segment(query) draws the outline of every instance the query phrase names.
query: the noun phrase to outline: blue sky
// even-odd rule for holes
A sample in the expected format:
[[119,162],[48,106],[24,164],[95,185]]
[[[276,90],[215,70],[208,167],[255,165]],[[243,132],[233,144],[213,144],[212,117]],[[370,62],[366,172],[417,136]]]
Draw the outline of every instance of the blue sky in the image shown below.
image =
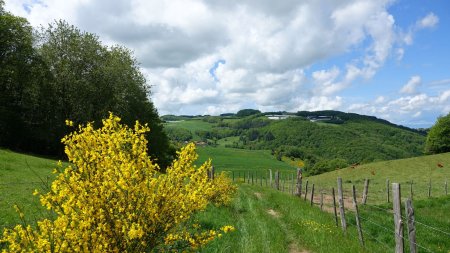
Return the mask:
[[116,0],[113,4],[106,0],[6,0],[6,9],[16,14],[27,18],[33,26],[46,25],[54,20],[63,19],[85,31],[96,33],[105,44],[121,44],[133,50],[149,83],[153,88],[152,99],[161,114],[217,114],[236,111],[245,108],[255,108],[263,111],[338,110],[377,116],[398,124],[414,127],[430,127],[438,116],[448,114],[450,110],[450,21],[448,13],[450,2],[446,0],[344,0],[340,1],[312,0],[301,1],[293,0],[278,1],[264,0],[229,1],[183,0],[162,1],[138,0]]

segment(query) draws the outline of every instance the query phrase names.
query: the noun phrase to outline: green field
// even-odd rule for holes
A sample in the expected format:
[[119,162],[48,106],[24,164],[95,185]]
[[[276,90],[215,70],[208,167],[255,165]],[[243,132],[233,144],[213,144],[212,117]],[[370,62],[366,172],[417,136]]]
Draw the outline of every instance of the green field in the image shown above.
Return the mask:
[[[344,191],[349,195],[351,189],[351,185],[355,184],[359,196],[362,191],[365,178],[370,179],[368,199],[368,203],[373,204],[385,203],[387,198],[386,195],[386,180],[389,179],[390,183],[396,182],[401,184],[403,200],[411,195],[411,181],[412,183],[412,191],[414,199],[423,199],[428,197],[428,186],[431,179],[431,196],[435,197],[442,196],[446,193],[444,187],[446,181],[450,180],[450,153],[395,160],[372,163],[358,166],[351,167],[307,178],[310,182],[315,184],[317,188],[330,192],[331,188],[337,185],[336,181],[338,177],[342,177]],[[444,167],[438,167],[439,164]]]
[[287,172],[294,172],[296,168],[284,162],[276,160],[270,153],[270,151],[264,150],[256,150],[238,149],[219,147],[198,147],[199,158],[196,164],[200,164],[210,158],[217,171],[237,171],[235,172],[252,171],[267,172],[269,169]]
[[41,216],[42,209],[38,198],[32,195],[35,189],[41,190],[47,183],[52,181],[53,177],[52,171],[56,166],[56,161],[17,153],[0,149],[0,229],[6,226],[12,226],[19,222],[19,217],[13,207],[16,203],[30,220]]
[[[285,181],[282,185],[284,191],[276,191],[260,181],[253,184],[240,183],[237,195],[229,207],[220,207],[210,206],[207,210],[196,215],[195,219],[205,228],[217,229],[228,224],[235,226],[237,230],[216,240],[200,251],[205,252],[383,252],[392,251],[394,247],[392,205],[385,201],[385,177],[405,185],[413,178],[414,203],[417,225],[417,243],[422,247],[438,252],[448,252],[450,245],[447,235],[439,231],[449,232],[450,218],[447,214],[450,207],[450,196],[443,196],[443,181],[449,176],[450,153],[437,155],[368,164],[332,172],[306,179],[315,185],[314,207],[310,207],[309,202],[291,195],[293,181]],[[21,222],[11,205],[18,204],[22,209],[30,222],[44,215],[38,199],[32,195],[33,190],[42,188],[45,182],[52,179],[51,172],[57,161],[0,150],[0,203],[2,212],[0,214],[0,228],[9,227]],[[197,164],[211,157],[217,171],[234,171],[236,177],[238,172],[249,171],[266,176],[269,169],[282,171],[282,179],[289,179],[296,169],[284,162],[278,161],[271,156],[269,151],[262,151],[222,148],[198,147],[200,157]],[[352,183],[356,183],[359,199],[363,181],[367,176],[371,181],[367,206],[360,206],[363,227],[366,245],[364,249],[358,243],[354,214],[351,210],[347,210],[348,231],[345,236],[340,227],[336,226],[332,213],[319,211],[319,192],[335,186],[337,176],[343,177],[346,200],[350,198],[349,191]],[[431,177],[433,185],[432,192],[433,198],[427,198],[427,182]],[[403,197],[409,197],[409,187],[403,187]],[[329,211],[329,203],[325,203],[325,209]],[[437,162],[444,166],[439,169]],[[404,248],[409,248],[406,240]],[[352,209],[350,204],[345,207]],[[311,199],[308,193],[307,200]]]
[[188,120],[184,120],[171,122],[164,123],[164,127],[169,128],[173,127],[176,128],[180,128],[185,129],[191,131],[193,138],[194,141],[199,141],[200,137],[196,134],[196,131],[208,131],[212,129],[212,124],[204,121],[201,119],[192,119]]

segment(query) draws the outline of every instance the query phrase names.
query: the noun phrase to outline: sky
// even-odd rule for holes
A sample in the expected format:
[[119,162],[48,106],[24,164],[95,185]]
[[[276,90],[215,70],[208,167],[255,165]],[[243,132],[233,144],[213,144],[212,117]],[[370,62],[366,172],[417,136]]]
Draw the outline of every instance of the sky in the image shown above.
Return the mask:
[[28,20],[34,27],[45,26],[56,20],[63,19],[85,31],[97,34],[102,42],[108,45],[124,45],[133,51],[152,89],[151,99],[161,115],[216,115],[251,108],[267,111],[336,110],[376,116],[398,124],[416,128],[432,126],[438,117],[450,113],[450,0],[243,0],[239,1],[223,0],[48,0],[6,0],[5,9]]

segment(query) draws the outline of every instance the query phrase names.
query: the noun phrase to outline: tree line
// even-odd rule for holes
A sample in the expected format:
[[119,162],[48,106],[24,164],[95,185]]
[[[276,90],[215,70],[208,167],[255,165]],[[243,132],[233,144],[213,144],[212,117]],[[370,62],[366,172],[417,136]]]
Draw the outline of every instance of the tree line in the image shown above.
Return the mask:
[[151,130],[148,135],[149,145],[149,155],[164,167],[172,160],[174,152],[169,143],[156,109],[150,99],[150,87],[140,70],[139,65],[129,49],[119,45],[111,46],[103,45],[97,35],[83,31],[64,21],[57,21],[48,25],[48,27],[34,30],[26,19],[12,14],[4,9],[4,2],[0,1],[0,146],[15,150],[53,156],[63,156],[63,147],[60,140],[70,130],[64,123],[67,118],[77,124],[92,122],[98,127],[110,111],[121,117],[123,122],[128,125],[133,125],[136,120],[148,124]]

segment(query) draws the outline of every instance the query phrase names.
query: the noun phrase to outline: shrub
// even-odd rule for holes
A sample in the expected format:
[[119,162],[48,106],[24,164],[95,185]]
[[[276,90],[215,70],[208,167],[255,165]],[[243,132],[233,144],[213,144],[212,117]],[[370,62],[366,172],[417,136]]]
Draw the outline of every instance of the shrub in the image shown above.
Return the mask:
[[[70,164],[63,170],[61,162],[54,172],[58,174],[51,186],[50,191],[40,196],[41,204],[56,214],[56,218],[39,220],[35,229],[30,226],[19,225],[12,229],[5,230],[2,241],[8,243],[6,251],[17,252],[29,251],[46,252],[140,252],[178,250],[191,250],[200,247],[220,235],[220,231],[210,230],[203,231],[199,226],[188,225],[192,213],[205,209],[210,200],[225,204],[235,189],[222,176],[218,177],[217,184],[207,178],[207,171],[211,164],[210,160],[197,168],[192,164],[197,157],[194,144],[189,144],[178,152],[178,157],[167,170],[165,174],[159,172],[158,166],[148,155],[146,148],[147,141],[144,134],[149,131],[147,125],[143,126],[136,122],[133,130],[119,123],[121,119],[111,114],[108,119],[103,120],[103,127],[95,130],[90,123],[62,139]],[[227,191],[216,192],[217,185],[223,185]]]
[[430,154],[435,154],[447,152],[450,152],[450,113],[443,117],[439,117],[437,121],[433,127],[429,131],[427,136],[425,148],[425,153]]

